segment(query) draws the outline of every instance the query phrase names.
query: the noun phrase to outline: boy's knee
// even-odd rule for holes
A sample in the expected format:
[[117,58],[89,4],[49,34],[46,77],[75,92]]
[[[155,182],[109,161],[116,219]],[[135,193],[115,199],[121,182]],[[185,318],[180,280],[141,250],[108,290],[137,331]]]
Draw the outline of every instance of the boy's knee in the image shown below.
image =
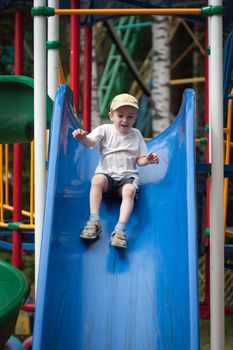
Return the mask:
[[104,187],[106,182],[106,178],[105,176],[100,174],[101,175],[94,175],[93,179],[92,177],[92,183],[91,181],[92,186],[99,187],[103,188]]
[[133,185],[129,184],[128,184],[124,186],[122,190],[122,195],[123,197],[127,197],[134,198],[136,193],[136,189]]

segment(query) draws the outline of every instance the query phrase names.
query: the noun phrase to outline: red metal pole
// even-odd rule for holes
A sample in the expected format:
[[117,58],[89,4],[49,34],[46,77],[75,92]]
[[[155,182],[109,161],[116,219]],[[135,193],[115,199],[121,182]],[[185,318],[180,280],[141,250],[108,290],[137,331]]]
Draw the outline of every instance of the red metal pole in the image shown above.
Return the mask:
[[[70,86],[73,91],[74,101],[75,108],[77,113],[79,112],[79,100],[80,80],[79,76],[80,64],[80,16],[76,15],[71,15],[70,18]],[[80,8],[80,0],[71,0],[71,8],[73,9],[77,8],[76,9]]]
[[14,74],[17,75],[21,75],[23,72],[23,27],[24,13],[22,12],[17,12],[15,15],[15,28],[14,47],[15,52],[14,61]]
[[34,312],[35,310],[35,304],[25,304],[22,306],[22,310],[26,311],[27,312]]
[[[22,198],[22,144],[15,144],[14,147],[13,177],[13,222],[21,222]],[[15,24],[14,47],[14,71],[15,75],[21,75],[23,71],[23,22],[24,16],[23,12],[17,12],[15,16]],[[13,230],[13,242],[12,263],[15,267],[20,268],[21,266],[21,232],[17,230]]]
[[92,28],[91,26],[87,26],[85,27],[84,38],[84,67],[83,88],[83,102],[82,106],[83,110],[83,122],[84,128],[88,131],[90,131],[91,127],[91,91],[92,83],[91,85],[92,79]]

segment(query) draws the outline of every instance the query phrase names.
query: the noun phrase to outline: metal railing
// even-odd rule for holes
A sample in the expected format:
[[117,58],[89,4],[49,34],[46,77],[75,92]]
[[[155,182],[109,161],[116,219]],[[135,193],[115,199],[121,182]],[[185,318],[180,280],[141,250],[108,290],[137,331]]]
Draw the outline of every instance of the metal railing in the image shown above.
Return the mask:
[[12,192],[10,189],[10,180],[12,172],[10,164],[9,156],[11,152],[11,146],[13,149],[13,145],[0,145],[0,228],[3,228],[11,230],[14,229],[26,230],[30,230],[34,229],[34,142],[32,142],[26,146],[30,147],[30,158],[29,167],[28,171],[30,175],[29,188],[28,190],[29,194],[29,210],[22,210],[23,221],[15,223],[11,219],[13,211],[13,198]]

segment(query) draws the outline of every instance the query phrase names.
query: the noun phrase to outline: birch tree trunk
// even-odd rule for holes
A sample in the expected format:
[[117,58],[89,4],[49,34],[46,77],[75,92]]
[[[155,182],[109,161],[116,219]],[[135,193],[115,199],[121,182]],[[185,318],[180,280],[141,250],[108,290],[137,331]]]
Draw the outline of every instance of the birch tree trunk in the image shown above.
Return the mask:
[[153,25],[152,26],[152,92],[151,98],[152,102],[152,122],[153,136],[160,133],[169,126],[170,122],[170,57],[169,34],[168,36],[169,29],[168,16],[152,16]]

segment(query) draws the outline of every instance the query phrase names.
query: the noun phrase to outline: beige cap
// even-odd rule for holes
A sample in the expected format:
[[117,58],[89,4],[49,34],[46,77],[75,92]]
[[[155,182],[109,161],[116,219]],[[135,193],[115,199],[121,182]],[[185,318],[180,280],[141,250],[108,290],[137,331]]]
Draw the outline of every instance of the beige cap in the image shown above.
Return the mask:
[[111,104],[110,109],[113,110],[113,111],[122,106],[126,106],[125,105],[136,107],[134,108],[139,109],[138,103],[137,99],[133,96],[129,94],[124,93],[122,94],[116,95],[113,99]]

